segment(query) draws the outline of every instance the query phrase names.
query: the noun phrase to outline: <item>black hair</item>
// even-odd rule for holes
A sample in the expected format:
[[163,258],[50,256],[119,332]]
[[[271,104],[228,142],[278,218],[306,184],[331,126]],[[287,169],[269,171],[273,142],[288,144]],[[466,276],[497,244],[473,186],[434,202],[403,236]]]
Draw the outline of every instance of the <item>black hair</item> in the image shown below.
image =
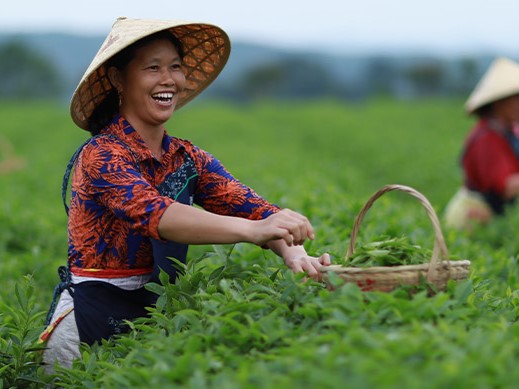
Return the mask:
[[[122,50],[106,61],[104,65],[105,74],[108,74],[108,68],[115,67],[120,71],[124,70],[129,63],[135,56],[137,50],[146,45],[157,40],[165,39],[170,41],[175,47],[181,59],[183,59],[185,53],[182,45],[179,39],[167,30],[163,30],[145,37],[135,42]],[[114,86],[107,96],[97,105],[88,119],[88,129],[92,136],[99,134],[102,129],[111,121],[114,115],[119,109],[119,97],[116,89]]]
[[474,114],[480,118],[486,118],[491,116],[493,111],[492,103],[488,103],[480,107],[474,111]]

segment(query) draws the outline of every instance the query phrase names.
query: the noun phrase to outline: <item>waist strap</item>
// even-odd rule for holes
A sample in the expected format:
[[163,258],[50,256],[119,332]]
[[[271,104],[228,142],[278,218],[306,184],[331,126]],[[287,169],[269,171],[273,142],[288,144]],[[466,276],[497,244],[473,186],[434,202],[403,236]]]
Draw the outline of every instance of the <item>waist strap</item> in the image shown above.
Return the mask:
[[49,325],[54,314],[57,304],[59,297],[64,290],[68,290],[72,297],[74,295],[71,287],[72,283],[70,269],[65,266],[60,266],[58,269],[58,275],[61,281],[54,289],[53,296],[49,310],[46,318],[45,325]]

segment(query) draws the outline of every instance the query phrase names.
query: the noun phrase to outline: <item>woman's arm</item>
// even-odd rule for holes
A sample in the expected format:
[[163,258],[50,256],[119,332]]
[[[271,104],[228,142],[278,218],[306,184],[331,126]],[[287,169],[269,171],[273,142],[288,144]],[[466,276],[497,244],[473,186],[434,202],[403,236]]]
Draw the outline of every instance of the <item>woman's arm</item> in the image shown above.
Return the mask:
[[506,180],[504,196],[507,200],[511,200],[519,195],[519,175],[518,173],[510,175]]
[[320,267],[330,265],[330,258],[328,254],[324,254],[319,258],[308,255],[302,245],[306,239],[314,239],[313,229],[307,218],[289,209],[285,209],[262,220],[250,220],[242,218],[214,214],[197,208],[179,203],[172,203],[164,213],[159,223],[158,229],[161,238],[187,244],[222,244],[248,242],[267,247],[283,258],[286,265],[294,272],[305,272],[308,276],[317,280],[321,279]]
[[161,238],[187,244],[221,244],[245,242],[253,243],[262,246],[273,240],[282,240],[287,246],[302,245],[306,239],[314,239],[313,229],[307,218],[287,208],[262,220],[250,220],[238,217],[220,215],[205,211],[198,208],[175,202],[168,207],[161,218],[158,227],[158,231]]

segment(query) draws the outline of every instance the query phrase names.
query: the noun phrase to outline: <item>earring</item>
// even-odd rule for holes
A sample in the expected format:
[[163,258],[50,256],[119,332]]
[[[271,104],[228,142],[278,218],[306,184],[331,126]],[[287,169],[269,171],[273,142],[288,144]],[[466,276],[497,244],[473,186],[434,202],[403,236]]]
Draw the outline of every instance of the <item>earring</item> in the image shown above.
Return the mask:
[[117,93],[118,93],[118,97],[119,107],[121,107],[122,103],[122,95],[121,91],[118,90]]

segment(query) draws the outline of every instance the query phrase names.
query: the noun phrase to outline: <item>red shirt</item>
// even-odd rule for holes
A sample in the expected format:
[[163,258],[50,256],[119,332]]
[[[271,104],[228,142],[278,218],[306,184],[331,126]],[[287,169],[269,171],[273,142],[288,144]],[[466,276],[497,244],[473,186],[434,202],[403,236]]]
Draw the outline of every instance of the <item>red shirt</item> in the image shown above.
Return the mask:
[[483,193],[494,193],[500,197],[504,197],[506,182],[509,176],[519,172],[519,161],[511,145],[503,133],[499,132],[492,128],[488,120],[481,119],[476,125],[468,137],[465,147],[462,163],[465,175],[465,185],[471,189]]
[[77,275],[99,277],[122,277],[151,273],[153,260],[150,238],[159,239],[158,224],[164,212],[175,200],[159,194],[157,187],[167,181],[175,180],[188,157],[194,164],[198,177],[193,199],[194,203],[213,213],[237,216],[250,219],[263,219],[280,209],[269,203],[236,179],[210,154],[200,149],[187,140],[171,137],[164,133],[162,145],[164,154],[160,163],[153,155],[140,136],[123,117],[117,116],[111,124],[101,132],[115,137],[102,136],[91,140],[82,150],[73,173],[69,217],[69,261],[72,273]]

